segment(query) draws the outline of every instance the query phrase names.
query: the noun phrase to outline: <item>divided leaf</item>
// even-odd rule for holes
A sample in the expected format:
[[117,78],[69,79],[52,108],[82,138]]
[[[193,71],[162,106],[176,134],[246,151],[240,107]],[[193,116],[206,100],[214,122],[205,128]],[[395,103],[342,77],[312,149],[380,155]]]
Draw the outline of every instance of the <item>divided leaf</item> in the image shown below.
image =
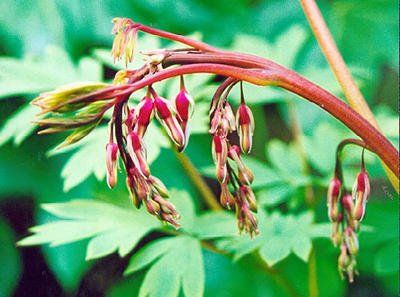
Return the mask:
[[232,239],[223,239],[218,242],[218,246],[233,253],[236,260],[245,255],[255,250],[258,250],[262,258],[267,264],[271,266],[287,257],[292,253],[307,263],[312,246],[312,239],[316,237],[330,237],[330,225],[323,223],[313,223],[313,215],[309,212],[298,215],[283,215],[277,212],[268,215],[263,212],[259,212],[259,223],[261,234],[252,241],[246,240],[246,238],[240,237]]
[[18,245],[23,246],[36,245],[49,243],[51,246],[55,246],[69,243],[81,240],[87,238],[91,238],[88,244],[86,255],[86,259],[92,259],[102,257],[118,250],[119,256],[125,256],[131,251],[141,238],[154,229],[161,225],[158,221],[141,211],[135,210],[128,210],[109,204],[97,201],[89,200],[75,200],[70,202],[62,203],[45,204],[42,206],[44,210],[59,218],[59,220],[41,225],[33,227],[30,230],[33,234],[19,241]]
[[158,296],[171,297],[179,296],[180,288],[182,288],[184,296],[191,297],[199,297],[203,296],[205,278],[204,274],[203,259],[200,242],[197,240],[188,236],[183,235],[174,237],[161,239],[149,244],[142,249],[131,258],[130,263],[125,272],[125,275],[138,271],[152,264],[146,273],[145,277],[140,289],[139,297],[154,297]]

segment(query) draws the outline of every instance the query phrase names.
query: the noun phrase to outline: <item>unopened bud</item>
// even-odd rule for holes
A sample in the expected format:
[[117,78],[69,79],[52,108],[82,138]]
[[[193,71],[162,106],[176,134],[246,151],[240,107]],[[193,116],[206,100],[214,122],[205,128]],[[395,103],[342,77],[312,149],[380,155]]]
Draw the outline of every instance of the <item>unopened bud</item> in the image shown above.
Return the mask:
[[238,175],[239,181],[243,184],[250,185],[253,181],[254,177],[253,174],[249,168],[247,168],[240,157],[240,150],[238,146],[236,145],[232,145],[229,150],[228,155],[232,160],[234,160],[238,167]]
[[137,134],[135,132],[131,131],[127,136],[127,149],[131,158],[135,165],[140,171],[144,176],[148,177],[150,174],[150,170],[146,160],[145,151],[141,140]]
[[352,228],[349,227],[348,226],[344,232],[344,241],[347,247],[349,252],[351,255],[355,255],[358,253],[359,247],[358,239],[356,234]]
[[157,115],[161,123],[166,129],[168,134],[175,144],[178,146],[179,150],[182,150],[185,146],[185,138],[182,130],[176,118],[173,116],[171,107],[169,102],[165,99],[160,97],[155,97],[155,104],[157,112]]
[[334,245],[335,246],[339,245],[342,241],[342,232],[340,226],[341,228],[341,222],[333,222],[332,224],[332,228],[331,239]]
[[237,130],[239,135],[240,143],[241,148],[244,153],[250,153],[252,146],[252,139],[254,131],[254,119],[252,113],[250,109],[246,104],[242,103],[239,107],[237,111],[236,118],[236,122]]
[[221,205],[227,208],[227,209],[231,209],[235,204],[235,200],[233,196],[229,190],[228,184],[225,182],[221,184],[221,188],[220,201]]
[[144,97],[138,105],[136,106],[135,111],[136,124],[135,131],[140,138],[142,138],[147,129],[148,126],[153,116],[154,104],[153,99],[152,99],[148,97]]
[[158,203],[151,199],[148,199],[144,201],[147,210],[150,214],[155,215],[159,215],[160,211],[160,205]]
[[355,200],[355,205],[353,215],[354,215],[354,219],[360,221],[363,219],[365,212],[366,204],[368,200],[368,197],[370,193],[370,186],[369,177],[366,171],[362,170],[357,176],[355,183],[354,183],[352,195],[354,200]]
[[170,214],[177,218],[179,218],[179,215],[174,205],[160,196],[158,195],[154,195],[153,198],[153,200],[157,202],[159,204],[162,211],[164,213]]
[[227,120],[229,124],[229,129],[231,132],[236,130],[236,127],[235,116],[231,107],[229,103],[227,102],[226,101],[224,108],[224,116]]
[[330,220],[333,222],[337,221],[339,213],[339,198],[341,191],[341,181],[336,177],[331,180],[328,190],[327,194],[327,198],[328,214]]
[[128,175],[126,178],[126,184],[128,191],[130,195],[130,199],[134,205],[138,208],[140,207],[141,201],[136,193],[135,186],[135,182],[133,178],[133,177]]
[[214,161],[216,165],[216,176],[220,183],[222,183],[226,180],[227,176],[227,169],[226,165],[227,161],[227,144],[226,139],[218,135],[214,135],[212,145],[212,153]]
[[168,190],[162,181],[156,177],[151,175],[152,176],[149,176],[148,180],[151,184],[163,198],[167,198],[169,197],[169,193]]
[[255,196],[252,190],[249,186],[244,185],[239,187],[239,195],[243,198],[241,199],[245,199],[249,205],[251,211],[256,212],[257,212],[257,203],[255,197]]
[[106,145],[106,157],[107,177],[107,183],[110,188],[114,188],[117,182],[117,165],[118,151],[118,147],[116,143],[111,142]]

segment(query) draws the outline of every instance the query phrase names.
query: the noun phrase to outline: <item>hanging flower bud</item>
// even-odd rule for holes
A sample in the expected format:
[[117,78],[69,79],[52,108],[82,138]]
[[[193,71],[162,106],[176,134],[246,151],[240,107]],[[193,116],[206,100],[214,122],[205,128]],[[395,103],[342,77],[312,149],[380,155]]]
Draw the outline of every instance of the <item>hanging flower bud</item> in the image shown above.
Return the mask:
[[216,175],[220,183],[224,183],[227,177],[227,169],[226,165],[227,159],[227,144],[226,139],[218,135],[214,135],[212,145],[212,153],[214,161],[216,165]]
[[160,219],[169,223],[175,227],[175,228],[179,228],[180,226],[178,222],[177,221],[180,217],[179,213],[176,210],[175,206],[160,196],[158,195],[153,195],[152,199],[159,204],[160,208],[160,212],[159,215]]
[[157,96],[155,99],[155,104],[157,112],[157,116],[166,129],[170,137],[177,146],[180,151],[185,147],[185,138],[181,128],[176,118],[173,116],[171,107],[169,102],[165,99]]
[[257,212],[257,204],[254,193],[253,193],[252,189],[248,186],[242,185],[244,186],[240,186],[239,190],[239,194],[241,198],[242,199],[246,201],[247,201],[251,211],[256,212]]
[[146,156],[144,148],[141,140],[137,134],[135,132],[131,131],[126,137],[127,141],[127,149],[131,158],[135,165],[139,170],[141,174],[147,177],[150,175],[150,170],[146,160]]
[[134,176],[135,184],[135,192],[137,196],[138,200],[138,204],[136,204],[136,207],[140,207],[142,201],[148,200],[152,192],[150,186],[145,179],[140,173],[138,173],[136,169],[132,169],[135,170]]
[[144,201],[146,208],[149,213],[153,215],[159,215],[161,210],[160,205],[155,201],[151,199],[148,199]]
[[237,165],[238,169],[238,177],[241,184],[243,184],[250,185],[253,181],[254,177],[253,174],[249,168],[247,168],[240,157],[240,149],[237,145],[233,145],[229,148],[228,157],[235,161]]
[[125,121],[125,124],[127,128],[128,132],[131,132],[134,127],[135,127],[137,120],[135,113],[135,109],[131,108],[133,109],[129,110],[128,115]]
[[227,208],[227,209],[231,209],[235,204],[235,201],[233,196],[229,190],[229,188],[227,182],[225,182],[221,184],[221,188],[220,201],[221,205]]
[[354,230],[358,229],[357,228],[353,215],[354,208],[354,204],[352,198],[350,194],[346,194],[342,197],[341,202],[341,204],[344,210],[344,213],[346,217],[347,224]]
[[129,174],[126,178],[126,185],[130,195],[130,198],[133,204],[138,208],[140,207],[141,201],[138,197],[138,196],[135,189],[135,183],[134,178],[130,175]]
[[135,109],[135,113],[136,123],[135,131],[140,138],[142,138],[153,116],[154,104],[153,99],[149,97],[144,97]]
[[217,131],[222,121],[222,114],[220,110],[216,110],[212,117],[210,127],[209,133],[211,134],[215,134]]
[[345,244],[341,244],[341,252],[339,256],[338,263],[338,267],[339,271],[343,279],[343,273],[346,273],[350,282],[353,282],[356,263],[354,258],[350,254],[349,256],[348,250]]
[[169,197],[169,193],[168,190],[162,181],[156,177],[151,175],[151,176],[148,177],[148,180],[150,183],[157,191],[163,198],[167,198]]
[[247,154],[250,153],[252,146],[252,139],[254,131],[254,119],[252,113],[250,109],[246,104],[242,103],[239,107],[237,111],[236,118],[236,124],[239,137],[240,141],[240,145],[243,152]]
[[328,190],[327,195],[328,216],[329,218],[332,222],[336,222],[338,218],[339,212],[339,198],[341,191],[341,181],[336,177],[331,180]]
[[230,132],[235,131],[236,129],[236,127],[235,116],[231,107],[229,103],[227,102],[226,101],[224,108],[224,116],[227,120],[229,124],[229,128]]
[[354,218],[354,219],[360,221],[363,219],[365,212],[366,203],[368,199],[368,197],[370,193],[370,185],[368,173],[367,173],[363,168],[359,174],[358,174],[355,182],[353,188],[352,196],[355,201],[354,214],[353,212]]
[[348,226],[344,232],[344,241],[348,249],[348,251],[351,255],[355,255],[358,253],[359,247],[358,239],[356,234],[352,228]]
[[194,101],[193,100],[186,90],[183,82],[183,78],[181,75],[181,89],[177,96],[176,97],[174,102],[175,108],[177,115],[177,119],[184,133],[185,137],[185,145],[187,145],[189,137],[189,134],[188,121],[191,116],[193,112]]
[[117,182],[117,164],[118,152],[118,148],[117,144],[113,142],[109,142],[106,146],[106,157],[107,177],[107,183],[110,188],[114,188]]
[[332,228],[331,239],[335,247],[341,243],[342,241],[342,232],[340,226],[341,228],[341,222],[339,221],[332,223]]
[[250,234],[251,237],[253,237],[259,233],[258,225],[256,217],[253,214],[250,210],[249,205],[247,201],[241,198],[240,194],[238,194],[237,198],[238,204],[237,202],[236,213],[239,231],[245,231],[245,232]]

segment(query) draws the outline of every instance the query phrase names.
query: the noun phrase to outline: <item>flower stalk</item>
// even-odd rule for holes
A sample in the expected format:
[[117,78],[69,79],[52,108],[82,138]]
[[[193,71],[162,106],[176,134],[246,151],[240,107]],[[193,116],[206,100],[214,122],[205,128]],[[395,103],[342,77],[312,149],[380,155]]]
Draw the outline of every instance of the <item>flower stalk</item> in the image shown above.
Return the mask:
[[[190,48],[174,50],[157,50],[146,52],[146,61],[141,68],[132,70],[123,70],[117,73],[113,85],[90,85],[71,90],[62,88],[50,93],[44,93],[34,101],[48,118],[56,117],[58,121],[45,119],[46,128],[53,132],[83,128],[84,132],[78,130],[78,136],[76,141],[87,135],[98,123],[107,109],[114,108],[110,139],[115,139],[119,155],[111,154],[111,149],[107,161],[109,165],[110,186],[114,186],[116,182],[113,175],[118,158],[122,159],[127,177],[127,186],[136,207],[145,206],[149,213],[178,228],[179,215],[173,205],[168,201],[161,181],[151,175],[151,169],[147,163],[145,145],[142,139],[154,115],[178,150],[182,151],[188,145],[189,133],[187,128],[190,120],[192,100],[183,82],[183,76],[187,74],[206,73],[226,77],[212,99],[210,109],[210,121],[214,159],[216,166],[216,175],[221,187],[221,202],[226,207],[235,209],[239,229],[248,233],[252,236],[258,233],[257,220],[255,216],[257,209],[255,197],[250,187],[253,177],[251,172],[242,161],[241,154],[250,153],[254,126],[254,120],[249,107],[245,101],[243,91],[240,105],[235,114],[227,99],[231,89],[239,82],[245,82],[261,86],[274,86],[283,88],[298,95],[322,108],[342,122],[361,138],[366,147],[378,155],[397,176],[399,171],[399,153],[387,139],[358,113],[330,93],[292,71],[264,58],[246,54],[223,51],[183,36],[148,27],[126,19],[116,19],[114,31],[116,38],[112,52],[116,60],[124,56],[127,63],[133,59],[137,33],[141,31],[184,44]],[[155,90],[157,83],[177,76],[181,77],[181,87],[175,101],[160,97]],[[147,95],[134,107],[130,106],[129,99],[138,90],[147,88]],[[82,118],[82,112],[96,117],[95,125],[89,125]],[[238,134],[240,141],[239,146],[234,142],[232,134]],[[60,115],[67,119],[61,126],[59,118]],[[99,104],[101,109],[90,108],[94,104]],[[83,125],[76,124],[76,119],[81,120]],[[358,208],[362,208],[364,200],[359,203]],[[71,109],[75,114],[69,119]]]

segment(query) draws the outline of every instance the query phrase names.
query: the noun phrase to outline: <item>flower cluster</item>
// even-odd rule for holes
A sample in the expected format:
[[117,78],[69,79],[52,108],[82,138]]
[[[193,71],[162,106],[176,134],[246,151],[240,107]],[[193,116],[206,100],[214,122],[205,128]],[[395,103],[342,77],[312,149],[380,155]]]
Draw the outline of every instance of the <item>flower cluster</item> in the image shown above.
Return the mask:
[[[147,93],[135,107],[130,108],[126,102],[124,105],[124,113],[123,130],[118,128],[115,121],[110,121],[110,140],[106,147],[107,181],[110,188],[115,187],[117,180],[117,174],[116,169],[118,161],[118,155],[121,155],[127,173],[126,183],[132,201],[135,206],[139,207],[144,204],[149,213],[156,216],[161,220],[169,223],[176,227],[179,227],[178,219],[179,215],[174,206],[166,200],[169,196],[166,188],[162,181],[152,175],[146,157],[146,149],[143,140],[148,126],[155,116],[159,123],[164,127],[166,132],[179,151],[182,151],[186,147],[188,134],[182,131],[188,131],[188,122],[191,112],[193,103],[184,86],[182,77],[182,83],[181,90],[176,97],[173,103],[166,99],[159,96],[152,87],[149,87]],[[115,143],[113,139],[117,139],[120,143]]]
[[335,246],[340,246],[340,255],[338,261],[338,269],[342,276],[346,273],[350,282],[353,281],[356,270],[356,256],[359,249],[357,233],[360,227],[360,223],[364,217],[366,205],[370,192],[370,185],[368,173],[366,172],[363,157],[362,162],[361,169],[357,176],[353,186],[352,195],[345,191],[341,174],[341,170],[337,170],[334,177],[331,181],[328,189],[327,198],[328,214],[329,218],[332,223],[332,240]]
[[[227,96],[215,97],[213,101],[213,105],[211,109],[211,120],[209,133],[212,135],[212,152],[213,158],[216,168],[216,176],[220,184],[221,191],[220,198],[220,203],[225,207],[229,209],[235,207],[239,230],[247,232],[252,236],[258,233],[257,221],[253,213],[257,211],[257,207],[254,194],[250,186],[253,180],[253,174],[245,165],[241,157],[242,153],[246,154],[250,152],[252,144],[252,140],[254,129],[254,120],[250,109],[245,103],[242,91],[242,101],[235,116],[231,107],[227,100]],[[240,147],[230,142],[229,137],[232,132],[236,132],[239,136]],[[234,189],[234,195],[230,192],[229,185]]]

